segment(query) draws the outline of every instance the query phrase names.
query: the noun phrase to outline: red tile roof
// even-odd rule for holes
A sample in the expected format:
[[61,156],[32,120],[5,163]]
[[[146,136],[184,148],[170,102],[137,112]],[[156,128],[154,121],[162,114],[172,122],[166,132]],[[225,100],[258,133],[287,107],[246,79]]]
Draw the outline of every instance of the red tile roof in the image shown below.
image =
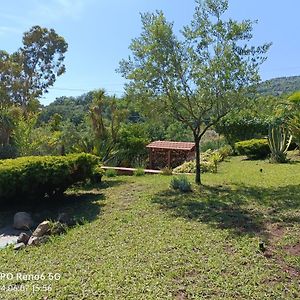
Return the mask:
[[190,142],[180,142],[162,141],[155,141],[145,146],[148,148],[164,149],[179,150],[190,151],[194,150],[195,144],[196,143]]

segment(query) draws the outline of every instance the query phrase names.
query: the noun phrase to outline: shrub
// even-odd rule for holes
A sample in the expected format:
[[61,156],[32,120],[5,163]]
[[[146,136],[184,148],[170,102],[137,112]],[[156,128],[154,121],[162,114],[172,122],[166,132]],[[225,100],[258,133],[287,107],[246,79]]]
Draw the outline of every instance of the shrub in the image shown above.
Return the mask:
[[217,150],[221,147],[225,146],[226,144],[226,142],[224,138],[220,138],[222,139],[212,139],[205,142],[201,144],[201,151],[204,152],[210,149],[213,150]]
[[191,184],[188,179],[187,176],[183,175],[180,175],[180,176],[172,178],[170,185],[172,189],[177,190],[179,190],[181,192],[190,192],[192,191]]
[[173,172],[172,168],[170,168],[166,167],[162,169],[161,172],[162,175],[172,175],[173,173]]
[[92,183],[97,183],[101,182],[102,177],[104,173],[104,171],[101,167],[100,165],[97,165],[93,168],[92,173],[91,178],[90,178]]
[[226,157],[233,155],[233,152],[234,154],[232,147],[230,145],[226,145],[224,146],[219,149],[218,148],[218,152],[221,156],[223,161]]
[[4,160],[0,161],[0,202],[11,200],[15,200],[22,201],[27,199],[38,200],[46,196],[50,197],[61,194],[69,187],[75,183],[84,181],[92,178],[94,169],[99,163],[99,158],[89,154],[74,154],[66,156],[48,156],[26,157]]
[[[217,164],[223,160],[225,158],[218,152],[220,151],[214,151],[209,149],[203,153],[201,153],[200,165],[202,174],[203,173],[208,172],[212,173],[216,173],[217,171]],[[174,170],[175,173],[195,173],[196,171],[196,163],[194,159],[193,161],[189,161],[184,163],[176,168]]]
[[145,172],[143,168],[138,168],[136,169],[135,169],[133,173],[135,177],[136,176],[141,176],[145,175]]
[[239,141],[243,141],[248,140],[254,138],[259,138],[263,136],[267,135],[269,122],[266,118],[261,116],[259,117],[255,117],[249,112],[244,111],[239,114],[230,114],[225,117],[217,124],[216,129],[218,133],[224,135],[225,138],[228,144],[234,147],[235,143]]
[[235,143],[235,148],[238,154],[241,155],[245,155],[249,158],[254,159],[263,159],[267,157],[270,153],[270,150],[267,139],[253,139],[251,140],[243,141]]
[[108,169],[105,171],[105,175],[108,177],[116,177],[117,175],[117,173],[115,169]]

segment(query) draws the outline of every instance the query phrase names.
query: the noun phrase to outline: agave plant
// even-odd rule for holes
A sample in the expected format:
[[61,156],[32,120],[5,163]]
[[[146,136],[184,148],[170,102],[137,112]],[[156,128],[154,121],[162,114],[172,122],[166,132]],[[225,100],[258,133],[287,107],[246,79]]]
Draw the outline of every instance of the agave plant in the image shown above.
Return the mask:
[[269,127],[268,138],[268,142],[271,152],[271,162],[278,163],[283,163],[287,162],[287,151],[289,147],[292,140],[292,136],[289,131],[287,127],[283,125],[270,125]]

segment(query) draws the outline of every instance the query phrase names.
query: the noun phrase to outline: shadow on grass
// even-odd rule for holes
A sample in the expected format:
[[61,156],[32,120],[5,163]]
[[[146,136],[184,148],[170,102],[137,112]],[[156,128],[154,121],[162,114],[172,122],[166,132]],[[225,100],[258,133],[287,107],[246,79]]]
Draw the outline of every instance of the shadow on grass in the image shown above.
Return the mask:
[[257,235],[255,234],[265,235],[267,223],[283,223],[282,225],[289,223],[300,222],[300,215],[296,214],[300,206],[300,185],[273,188],[266,188],[242,186],[228,186],[222,187],[202,186],[201,190],[186,194],[182,194],[170,190],[159,193],[154,196],[153,202],[159,204],[162,209],[171,211],[172,215],[209,224],[217,228],[228,229],[234,234],[240,235],[244,234]]
[[123,182],[122,180],[116,179],[111,180],[107,180],[103,179],[100,183],[91,183],[74,185],[72,189],[84,191],[89,191],[92,189],[97,189],[101,190],[109,188],[118,186],[122,184]]
[[104,195],[101,193],[96,194],[88,192],[72,194],[63,195],[62,197],[54,199],[49,199],[45,198],[38,202],[30,202],[3,204],[0,209],[0,219],[1,217],[0,227],[5,225],[12,224],[14,215],[16,212],[25,211],[32,214],[34,222],[37,224],[45,220],[56,220],[60,213],[66,213],[77,222],[81,223],[84,222],[90,222],[97,218],[100,213],[103,206]]

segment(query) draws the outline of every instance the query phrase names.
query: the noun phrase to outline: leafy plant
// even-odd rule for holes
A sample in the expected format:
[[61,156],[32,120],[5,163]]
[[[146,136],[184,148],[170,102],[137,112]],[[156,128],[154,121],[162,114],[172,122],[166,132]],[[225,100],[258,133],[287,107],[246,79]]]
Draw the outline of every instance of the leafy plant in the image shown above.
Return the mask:
[[101,167],[100,165],[96,165],[92,170],[91,178],[90,178],[92,183],[97,183],[101,182],[102,176],[103,178],[104,171]]
[[267,157],[270,153],[270,150],[267,139],[250,139],[252,140],[248,140],[235,143],[235,148],[238,154],[240,155],[244,155],[251,159],[263,159]]
[[145,174],[145,170],[142,168],[138,168],[136,169],[135,169],[133,173],[135,177],[136,176],[144,176]]
[[287,162],[287,152],[289,147],[292,140],[292,134],[291,136],[287,127],[283,125],[274,125],[269,127],[268,141],[271,152],[271,162],[278,163],[283,163]]
[[162,175],[172,175],[173,173],[173,172],[172,168],[170,168],[166,167],[162,169],[161,172]]
[[116,177],[117,175],[117,173],[115,169],[108,169],[105,171],[105,175],[108,177]]
[[[216,173],[217,171],[217,167],[218,163],[222,161],[226,157],[220,153],[218,152],[220,151],[214,151],[209,149],[205,152],[201,154],[201,172],[203,173],[207,172],[212,173]],[[195,160],[194,160],[183,163],[182,165],[181,165],[175,168],[174,171],[176,173],[195,173],[196,171],[196,164]]]
[[192,191],[191,184],[188,179],[186,175],[182,175],[172,178],[172,179],[170,183],[171,188],[175,190],[179,190],[179,191],[184,193]]

